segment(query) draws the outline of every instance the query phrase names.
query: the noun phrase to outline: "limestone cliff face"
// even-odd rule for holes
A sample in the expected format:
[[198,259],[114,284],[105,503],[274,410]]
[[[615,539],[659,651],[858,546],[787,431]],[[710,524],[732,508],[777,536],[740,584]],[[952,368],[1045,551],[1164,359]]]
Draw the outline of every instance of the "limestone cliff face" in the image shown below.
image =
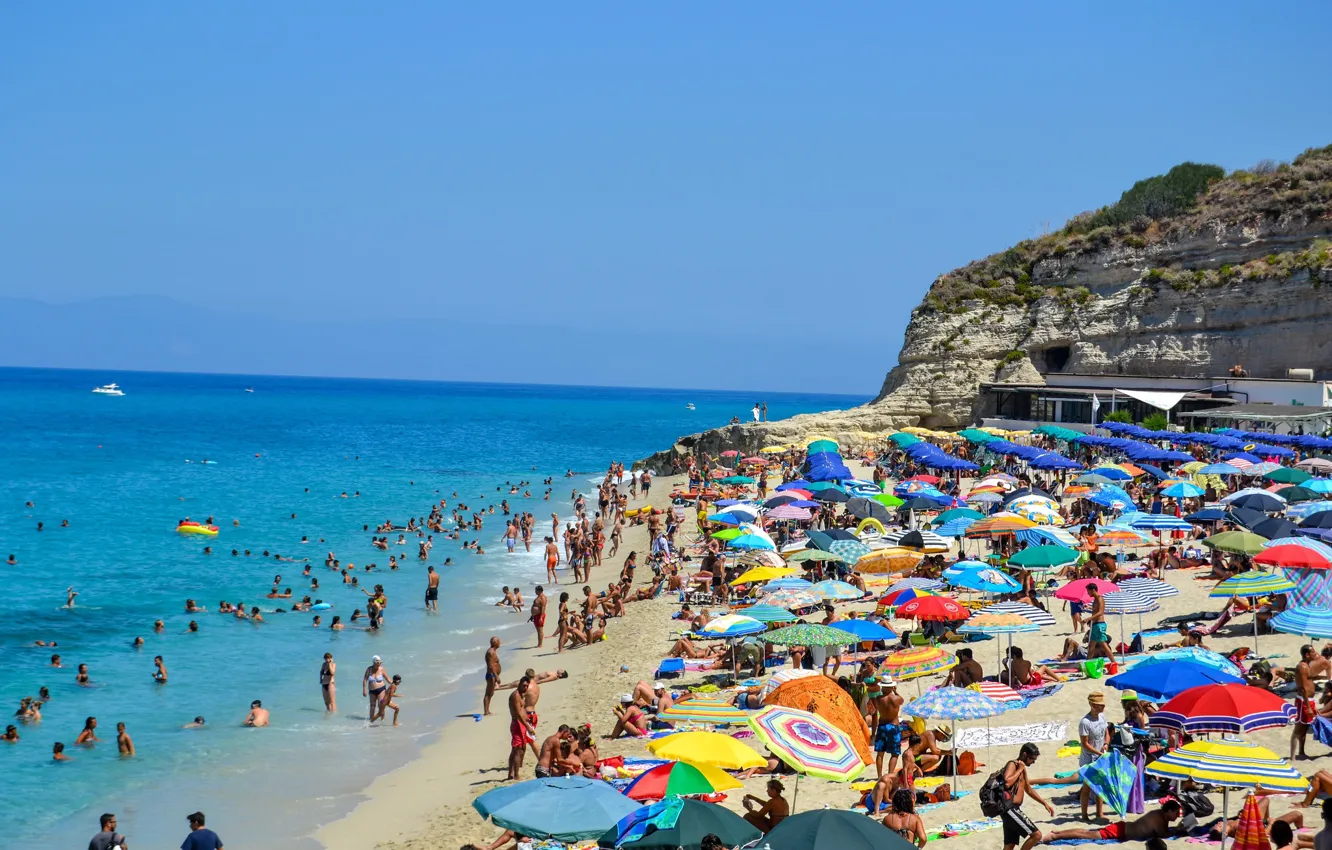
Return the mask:
[[961,428],[973,423],[980,414],[979,384],[994,381],[1040,382],[1048,371],[1199,377],[1222,374],[1239,362],[1255,377],[1284,377],[1287,367],[1311,367],[1319,378],[1332,378],[1332,149],[1305,152],[1291,164],[1258,173],[1238,172],[1211,186],[1189,213],[1165,219],[1139,219],[1113,227],[1079,228],[1077,219],[1061,232],[1032,240],[939,277],[911,316],[899,358],[874,402],[852,410],[796,417],[778,422],[732,426],[691,436],[646,462],[661,467],[673,452],[746,450],[821,434],[855,444],[889,428],[919,425],[931,428]]

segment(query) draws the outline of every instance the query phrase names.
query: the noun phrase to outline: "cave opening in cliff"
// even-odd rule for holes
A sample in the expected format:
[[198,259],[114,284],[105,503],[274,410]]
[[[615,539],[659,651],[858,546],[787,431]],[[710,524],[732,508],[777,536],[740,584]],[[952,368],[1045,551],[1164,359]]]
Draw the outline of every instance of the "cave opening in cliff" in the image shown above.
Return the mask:
[[1068,364],[1071,354],[1071,350],[1070,346],[1056,346],[1045,349],[1042,353],[1046,372],[1061,372]]

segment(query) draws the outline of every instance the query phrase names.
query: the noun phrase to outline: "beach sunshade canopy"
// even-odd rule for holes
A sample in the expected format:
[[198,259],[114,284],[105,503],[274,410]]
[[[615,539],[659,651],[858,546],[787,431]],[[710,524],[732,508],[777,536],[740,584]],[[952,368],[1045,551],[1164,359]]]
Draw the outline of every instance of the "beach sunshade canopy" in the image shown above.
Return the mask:
[[1306,515],[1300,522],[1300,528],[1332,528],[1332,509],[1320,511]]
[[1288,568],[1319,569],[1332,569],[1332,562],[1325,551],[1308,546],[1292,544],[1267,547],[1252,558],[1255,564],[1267,565]]
[[894,547],[926,553],[939,553],[948,551],[950,544],[948,540],[931,531],[917,529],[907,531],[890,533],[884,536],[884,541]]
[[787,683],[796,679],[818,676],[823,678],[821,671],[816,669],[808,670],[801,668],[785,668],[769,676],[759,691],[759,698],[764,700],[778,688]]
[[699,630],[698,634],[710,637],[735,637],[756,634],[767,630],[767,626],[756,619],[740,614],[728,614],[711,620]]
[[1007,710],[1007,705],[972,689],[946,686],[930,689],[922,696],[903,705],[901,711],[907,715],[929,719],[971,720],[997,716]]
[[1323,493],[1317,490],[1301,485],[1289,485],[1273,490],[1274,494],[1285,500],[1289,504],[1318,500],[1322,497]]
[[838,629],[836,625],[808,624],[797,624],[772,631],[763,636],[765,641],[777,645],[824,646],[841,646],[855,643],[859,640],[854,634]]
[[[626,797],[604,781],[571,776],[567,777],[534,779],[494,789],[479,796],[473,802],[474,809],[484,818],[488,818],[500,827],[534,838],[573,842],[598,838],[623,818],[639,807],[638,803]],[[759,765],[767,763],[758,758]]]
[[757,604],[743,609],[742,615],[766,624],[792,622],[798,618],[783,608],[764,604]]
[[866,763],[849,735],[817,714],[786,706],[769,705],[748,718],[750,727],[761,742],[779,759],[798,772],[833,781],[848,782],[858,777],[865,769]]
[[911,850],[915,845],[880,824],[878,820],[852,811],[832,809],[818,809],[792,815],[784,819],[764,837],[759,847],[768,850]]
[[1160,605],[1155,599],[1128,591],[1121,590],[1109,593],[1104,596],[1106,613],[1119,615],[1148,613],[1159,609]]
[[926,621],[957,621],[966,619],[969,615],[969,611],[955,600],[947,596],[935,595],[916,599],[899,606],[896,611],[896,617]]
[[730,704],[705,700],[686,700],[675,704],[670,708],[658,713],[657,717],[663,722],[705,724],[744,724],[748,716],[747,712]]
[[652,768],[642,773],[623,790],[624,795],[637,801],[659,800],[674,796],[701,795],[743,787],[742,783],[723,770],[709,765],[697,765],[679,761],[671,761]]
[[795,610],[812,607],[820,604],[820,600],[811,593],[805,590],[791,589],[782,589],[762,595],[756,602],[762,605]]
[[791,504],[780,505],[768,511],[766,515],[769,519],[793,521],[802,521],[809,520],[812,515],[808,508],[798,506]]
[[975,616],[990,614],[1002,614],[1015,613],[1043,627],[1055,626],[1057,621],[1054,616],[1047,611],[1027,603],[1015,601],[1008,601],[991,604],[976,612]]
[[983,614],[977,613],[970,618],[958,629],[959,633],[968,634],[1014,634],[1038,631],[1041,627],[1032,621],[1018,614],[1013,613],[1005,614]]
[[1075,480],[1076,484],[1091,485],[1104,485],[1113,483],[1113,479],[1096,472],[1089,472],[1079,475]]
[[1121,591],[1132,592],[1150,598],[1156,599],[1179,595],[1179,590],[1167,582],[1145,577],[1136,577],[1119,582],[1118,585]]
[[1072,563],[1077,560],[1079,552],[1062,546],[1048,544],[1028,547],[1014,554],[1007,563],[1011,566],[1018,566],[1030,568],[1052,568]]
[[1291,608],[1276,615],[1269,621],[1273,628],[1284,633],[1301,635],[1313,638],[1332,638],[1332,609],[1325,604]]
[[1283,510],[1286,505],[1285,500],[1274,494],[1264,492],[1248,493],[1228,502],[1231,506],[1242,507],[1262,512],[1275,512]]
[[1033,528],[1037,524],[1031,520],[1011,514],[1004,516],[993,516],[978,521],[968,528],[966,532],[966,538],[983,538],[1015,533],[1021,530]]
[[1193,483],[1181,481],[1170,485],[1164,488],[1160,491],[1162,496],[1179,499],[1184,498],[1197,498],[1204,495],[1205,490]]
[[858,558],[855,562],[855,569],[864,573],[879,574],[902,572],[912,568],[924,558],[923,553],[895,548],[873,550]]
[[1157,662],[1150,656],[1126,671],[1106,680],[1106,684],[1119,690],[1133,690],[1155,701],[1166,701],[1189,689],[1210,684],[1245,684],[1235,668],[1229,672],[1195,661],[1184,659],[1168,659]]
[[858,599],[865,595],[860,589],[846,582],[834,580],[826,580],[813,585],[809,591],[822,600],[829,601],[841,601]]
[[882,523],[888,523],[892,521],[893,513],[888,507],[871,497],[856,497],[848,500],[846,504],[846,511],[859,520],[870,518],[875,519]]
[[970,689],[978,691],[984,695],[1001,703],[1026,702],[1026,698],[1008,686],[998,682],[986,681],[981,681],[968,686]]
[[[868,764],[873,761],[872,734],[858,705],[853,697],[834,680],[820,674],[815,676],[796,677],[779,683],[767,693],[760,692],[765,705],[783,706],[813,713],[827,721],[847,735],[863,761]],[[771,681],[776,681],[778,675],[773,676]]]
[[1262,552],[1265,547],[1266,539],[1252,532],[1232,531],[1226,531],[1201,540],[1203,545],[1225,552],[1236,554],[1254,555]]
[[899,636],[896,632],[880,623],[860,618],[836,621],[835,626],[838,630],[845,631],[854,635],[861,641],[884,641],[897,640]]
[[955,508],[941,512],[934,520],[934,524],[941,525],[952,520],[961,519],[965,519],[978,520],[983,519],[985,515],[978,511],[971,508]]
[[664,850],[701,850],[704,838],[711,834],[721,839],[726,847],[738,847],[762,837],[762,833],[741,816],[720,805],[675,797],[640,809],[623,819],[598,839],[598,846],[604,848],[660,848]]
[[732,587],[748,583],[763,582],[795,575],[800,571],[790,567],[776,567],[762,566],[747,570],[730,583]]
[[1181,518],[1165,514],[1146,514],[1132,520],[1129,524],[1132,529],[1154,531],[1192,531],[1192,525]]
[[[1255,570],[1248,570],[1218,584],[1208,595],[1215,598],[1264,596],[1276,593],[1282,593],[1295,589],[1296,584],[1276,573],[1268,573]],[[1285,547],[1275,547],[1264,552],[1265,554]],[[1301,549],[1304,547],[1291,547]]]
[[1098,532],[1098,539],[1100,544],[1114,546],[1142,546],[1151,543],[1141,533],[1128,529],[1112,527],[1108,527],[1103,531]]
[[1234,674],[1239,672],[1239,668],[1225,656],[1211,650],[1199,647],[1172,647],[1152,653],[1149,658],[1139,662],[1139,666],[1148,662],[1155,663],[1171,660],[1185,660],[1209,666],[1221,671]]
[[1175,730],[1193,734],[1212,732],[1236,734],[1247,733],[1261,729],[1283,727],[1295,718],[1296,708],[1269,691],[1244,684],[1211,684],[1185,690],[1164,704],[1150,719],[1150,726]]
[[1303,792],[1309,788],[1308,783],[1303,776],[1275,753],[1263,747],[1242,741],[1224,739],[1217,741],[1195,741],[1171,751],[1147,766],[1146,772],[1162,778],[1184,780],[1191,779],[1199,783],[1230,787],[1252,787],[1258,785],[1273,791]]
[[814,584],[806,579],[795,576],[789,576],[771,580],[766,583],[763,588],[764,592],[771,592],[777,590],[786,589],[810,591]]
[[1263,478],[1270,481],[1288,484],[1299,485],[1313,476],[1310,473],[1297,468],[1287,467],[1278,467],[1277,469],[1264,473]]
[[675,734],[646,743],[647,749],[657,757],[734,770],[766,766],[766,760],[751,748],[728,735],[707,731],[688,731]]
[[1270,540],[1289,536],[1296,533],[1297,524],[1289,520],[1278,517],[1274,517],[1255,524],[1251,530],[1255,534]]
[[889,655],[880,666],[880,670],[897,680],[908,680],[955,667],[958,661],[955,656],[938,647],[923,646],[898,651]]
[[1224,462],[1209,464],[1200,464],[1194,469],[1188,469],[1195,464],[1185,464],[1184,469],[1192,473],[1196,473],[1206,475],[1217,475],[1226,476],[1239,474],[1242,470],[1233,464]]
[[1022,584],[1010,576],[993,568],[964,571],[952,581],[954,586],[978,591],[986,593],[1010,593],[1021,589]]
[[909,587],[898,590],[890,590],[881,597],[878,604],[884,606],[899,606],[918,598],[937,595],[933,592],[920,587]]
[[1308,458],[1297,463],[1295,467],[1317,473],[1323,473],[1332,472],[1332,460],[1320,457]]
[[1087,590],[1089,586],[1095,585],[1099,593],[1103,595],[1119,591],[1118,586],[1110,582],[1093,578],[1072,581],[1057,589],[1054,595],[1058,599],[1069,601],[1082,602],[1091,601]]
[[882,493],[867,497],[875,502],[889,508],[897,508],[904,504],[902,499],[890,493]]
[[843,562],[846,560],[842,556],[834,552],[817,549],[807,549],[799,550],[789,555],[785,556],[788,562],[822,561],[823,562]]

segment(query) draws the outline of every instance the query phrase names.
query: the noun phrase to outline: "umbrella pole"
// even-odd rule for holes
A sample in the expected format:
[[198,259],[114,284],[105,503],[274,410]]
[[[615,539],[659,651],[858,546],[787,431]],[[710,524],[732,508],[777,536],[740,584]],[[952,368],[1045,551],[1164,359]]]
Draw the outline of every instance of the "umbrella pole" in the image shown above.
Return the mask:
[[1220,825],[1223,835],[1221,841],[1221,845],[1220,850],[1225,850],[1226,842],[1226,833],[1227,831],[1225,826],[1228,820],[1228,798],[1229,786],[1223,787],[1223,817]]
[[1254,646],[1255,655],[1258,654],[1258,648],[1259,632],[1258,628],[1257,607],[1252,608],[1254,620],[1254,638],[1255,648]]
[[953,777],[950,795],[950,799],[956,799],[958,790],[957,785],[957,767],[960,756],[959,747],[959,729],[960,723],[958,719],[954,719],[952,726],[953,743],[952,752],[953,756],[952,761]]
[[796,777],[792,801],[791,808],[791,814],[795,814],[796,810],[796,806],[798,799],[800,773],[796,772]]

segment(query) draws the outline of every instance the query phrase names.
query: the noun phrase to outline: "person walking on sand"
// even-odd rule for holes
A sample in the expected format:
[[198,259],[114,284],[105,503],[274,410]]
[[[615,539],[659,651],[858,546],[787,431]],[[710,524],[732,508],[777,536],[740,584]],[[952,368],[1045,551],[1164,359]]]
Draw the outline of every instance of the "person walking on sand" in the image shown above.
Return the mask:
[[1110,646],[1108,627],[1105,620],[1105,600],[1101,595],[1096,584],[1090,582],[1087,586],[1087,593],[1090,598],[1090,606],[1088,620],[1090,627],[1088,658],[1108,657],[1111,664],[1116,664],[1116,658]]
[[427,587],[425,593],[425,607],[427,611],[438,612],[438,596],[440,576],[434,569],[433,566],[428,566],[427,577]]
[[1027,771],[1040,757],[1039,747],[1029,742],[1022,745],[1018,759],[1008,762],[1003,769],[1002,781],[1009,796],[1008,806],[1000,813],[1003,835],[1003,850],[1014,850],[1021,841],[1023,850],[1029,850],[1042,841],[1042,834],[1020,808],[1026,796],[1030,796],[1045,807],[1049,815],[1053,817],[1054,811],[1050,803],[1040,796],[1033,786]]
[[553,538],[549,536],[545,538],[545,553],[547,580],[553,584],[558,584],[556,569],[559,562],[559,548],[555,543]]
[[483,699],[483,716],[491,715],[491,702],[497,687],[500,683],[501,663],[498,656],[498,652],[501,642],[498,637],[492,636],[487,650],[484,657],[485,668],[485,691]]
[[535,590],[536,594],[532,602],[530,621],[534,625],[537,636],[536,648],[542,648],[544,644],[544,626],[546,615],[547,598],[544,593],[544,587],[536,586]]
[[128,850],[127,842],[124,836],[116,832],[117,822],[116,814],[106,813],[100,816],[100,827],[101,831],[92,838],[89,844],[89,850]]
[[323,655],[323,660],[319,674],[319,679],[324,703],[326,707],[326,712],[336,713],[336,686],[335,682],[336,666],[332,653],[327,652]]
[[[1103,692],[1095,691],[1088,695],[1089,711],[1080,721],[1078,731],[1081,749],[1079,760],[1080,768],[1091,764],[1106,753],[1108,734],[1108,720],[1104,717],[1105,705],[1105,697]],[[1096,816],[1098,820],[1104,819],[1103,803],[1099,795],[1094,795],[1090,786],[1084,783],[1079,792],[1082,819],[1087,821],[1089,798],[1095,796],[1096,806]]]
[[530,681],[527,677],[522,677],[508,700],[510,719],[511,749],[508,762],[508,780],[519,780],[526,749],[530,746],[535,746],[535,729],[528,721],[525,706],[525,700]]

